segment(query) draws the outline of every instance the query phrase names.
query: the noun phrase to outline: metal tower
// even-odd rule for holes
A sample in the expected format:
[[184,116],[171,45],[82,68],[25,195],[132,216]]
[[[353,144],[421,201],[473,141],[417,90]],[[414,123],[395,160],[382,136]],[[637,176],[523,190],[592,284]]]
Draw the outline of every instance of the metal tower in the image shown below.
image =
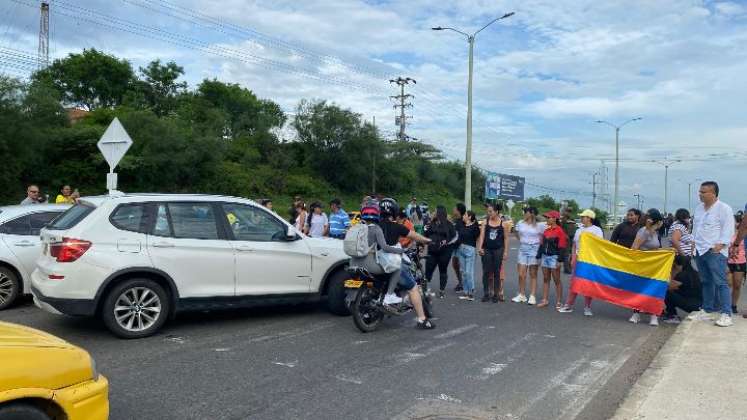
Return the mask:
[[39,28],[38,51],[38,65],[40,69],[46,68],[49,64],[49,2],[42,0],[40,10],[40,23]]

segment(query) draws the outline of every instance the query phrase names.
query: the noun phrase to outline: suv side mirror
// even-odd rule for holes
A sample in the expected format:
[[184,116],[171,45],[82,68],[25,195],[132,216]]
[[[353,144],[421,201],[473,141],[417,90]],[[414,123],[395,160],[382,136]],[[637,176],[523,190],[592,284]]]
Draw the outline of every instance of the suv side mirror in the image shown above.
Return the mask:
[[296,231],[295,227],[292,226],[288,226],[286,234],[286,240],[291,241],[296,240],[298,236]]

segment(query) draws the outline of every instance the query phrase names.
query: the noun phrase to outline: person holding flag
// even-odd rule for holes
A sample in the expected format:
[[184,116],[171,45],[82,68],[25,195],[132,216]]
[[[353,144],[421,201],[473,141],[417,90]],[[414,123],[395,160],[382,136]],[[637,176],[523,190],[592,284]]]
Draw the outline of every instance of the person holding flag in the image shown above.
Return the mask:
[[[596,218],[596,213],[590,209],[586,209],[578,215],[581,217],[582,226],[576,230],[573,241],[573,251],[571,259],[571,264],[575,273],[577,258],[580,252],[581,240],[582,234],[587,233],[602,239],[604,238],[603,232]],[[561,313],[568,313],[573,312],[573,308],[576,299],[579,293],[573,291],[573,278],[572,280],[571,289],[565,305],[557,310]],[[594,316],[591,307],[592,297],[584,295],[584,316]]]
[[[661,248],[661,242],[658,233],[663,224],[663,217],[657,209],[652,208],[648,210],[645,216],[644,227],[640,228],[637,233],[631,249],[644,251],[657,250]],[[640,312],[635,309],[633,314],[629,320],[632,323],[636,324],[640,322]],[[658,326],[658,314],[651,313],[649,325],[654,326]]]

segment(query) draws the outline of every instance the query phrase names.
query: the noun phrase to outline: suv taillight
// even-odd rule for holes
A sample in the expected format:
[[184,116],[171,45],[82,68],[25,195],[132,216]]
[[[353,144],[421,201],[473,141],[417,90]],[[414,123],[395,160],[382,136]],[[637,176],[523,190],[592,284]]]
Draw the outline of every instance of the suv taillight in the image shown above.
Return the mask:
[[91,247],[92,243],[88,241],[71,238],[63,238],[62,242],[53,244],[50,244],[50,255],[55,258],[57,262],[74,262],[79,258]]

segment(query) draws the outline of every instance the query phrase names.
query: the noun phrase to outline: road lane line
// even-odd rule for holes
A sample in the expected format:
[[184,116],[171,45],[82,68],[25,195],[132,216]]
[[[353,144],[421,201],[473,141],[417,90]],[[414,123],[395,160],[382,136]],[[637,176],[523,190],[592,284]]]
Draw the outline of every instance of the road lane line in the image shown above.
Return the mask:
[[465,326],[450,330],[440,334],[433,337],[439,339],[451,338],[469,331],[479,327],[477,324],[470,324]]

